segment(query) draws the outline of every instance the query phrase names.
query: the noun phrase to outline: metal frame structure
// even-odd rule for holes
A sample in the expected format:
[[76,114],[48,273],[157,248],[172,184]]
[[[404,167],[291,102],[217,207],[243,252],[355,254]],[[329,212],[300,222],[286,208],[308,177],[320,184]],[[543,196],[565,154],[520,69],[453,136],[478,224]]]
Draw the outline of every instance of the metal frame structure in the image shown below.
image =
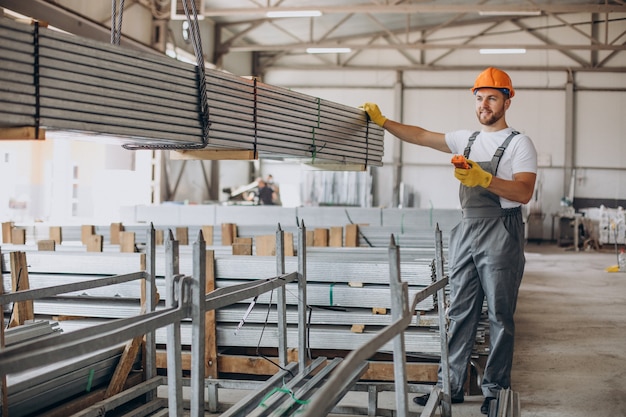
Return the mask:
[[[146,335],[146,358],[145,381],[140,387],[109,398],[77,414],[85,417],[99,414],[102,410],[112,409],[137,396],[146,394],[149,400],[155,399],[156,387],[165,383],[165,379],[156,375],[156,346],[153,336],[155,329],[168,326],[168,379],[169,416],[182,416],[182,384],[180,322],[191,317],[193,330],[191,385],[191,416],[204,416],[205,395],[204,362],[204,318],[206,312],[276,289],[280,292],[287,283],[297,280],[301,288],[300,295],[305,297],[306,278],[304,270],[288,273],[284,271],[285,255],[282,249],[283,233],[279,224],[277,232],[277,276],[248,283],[215,290],[206,295],[203,289],[206,278],[205,259],[206,246],[201,231],[193,248],[193,276],[178,275],[178,244],[168,238],[166,254],[168,306],[155,312],[155,303],[157,296],[154,280],[155,274],[154,228],[150,228],[146,252],[149,259],[146,271],[75,283],[23,291],[0,295],[0,305],[50,296],[141,279],[146,280],[146,311],[141,315],[125,318],[59,335],[53,335],[0,349],[0,376],[4,378],[8,374],[31,369],[74,357],[83,353],[118,345],[139,336]],[[278,330],[280,334],[281,366],[286,366],[286,321],[280,321]],[[301,352],[306,352],[307,335],[303,324],[307,321],[302,319],[299,340]],[[299,250],[300,256],[299,266],[305,266],[305,239],[301,237]],[[279,298],[279,310],[285,312],[285,296]],[[3,407],[8,410],[8,404],[4,401]],[[303,224],[301,236],[305,236]],[[4,393],[7,386],[1,386]]]
[[[413,317],[412,313],[419,302],[431,295],[437,293],[441,308],[445,297],[445,288],[449,279],[443,275],[443,263],[441,237],[441,232],[437,225],[436,232],[437,252],[436,261],[437,281],[425,289],[416,294],[409,305],[408,298],[408,285],[402,282],[400,276],[400,252],[392,236],[389,248],[391,297],[393,301],[392,314],[395,321],[378,333],[374,339],[350,353],[323,387],[313,396],[302,416],[307,417],[313,417],[330,413],[338,401],[350,388],[354,374],[358,373],[363,364],[383,346],[389,340],[394,340],[394,367],[397,416],[404,417],[408,416],[408,390],[406,376],[406,359],[404,345],[403,332],[410,324]],[[439,387],[434,387],[429,401],[421,414],[422,417],[433,416],[437,405],[441,400],[443,417],[451,417],[451,407],[449,377],[449,366],[447,354],[447,331],[440,331],[442,348],[441,363],[443,374],[443,396]],[[445,329],[445,318],[442,310],[440,314],[440,323],[441,329]]]
[[[183,412],[182,385],[191,386],[190,416],[202,417],[207,404],[211,410],[218,411],[218,387],[228,386],[228,382],[205,379],[205,313],[276,289],[278,293],[278,373],[263,384],[254,386],[254,392],[227,410],[223,416],[244,416],[289,415],[297,410],[306,416],[321,415],[341,411],[337,404],[348,391],[368,389],[368,414],[382,412],[378,407],[376,395],[381,385],[357,382],[368,367],[368,360],[388,342],[393,341],[395,387],[387,383],[385,390],[395,390],[396,404],[395,415],[408,416],[408,393],[412,389],[407,382],[404,331],[411,323],[417,304],[436,293],[439,304],[439,321],[442,352],[443,389],[433,386],[430,399],[421,416],[433,416],[440,403],[443,417],[451,417],[450,394],[444,309],[445,291],[448,279],[444,274],[442,234],[437,224],[435,232],[436,281],[408,301],[408,284],[400,279],[400,252],[393,235],[388,249],[393,322],[384,328],[372,339],[343,359],[328,360],[324,356],[313,360],[307,357],[306,246],[306,232],[303,222],[298,224],[298,260],[296,272],[285,273],[284,233],[279,224],[276,233],[276,276],[221,288],[205,294],[206,269],[206,246],[201,230],[193,247],[193,272],[190,277],[179,273],[179,247],[171,232],[165,242],[166,288],[166,307],[158,312],[148,299],[156,300],[154,234],[153,226],[148,232],[146,252],[148,259],[146,271],[75,283],[0,295],[0,304],[36,299],[72,291],[77,291],[139,279],[146,279],[146,306],[144,314],[20,344],[0,350],[0,376],[68,359],[80,353],[117,345],[138,336],[153,334],[157,328],[167,327],[167,379],[156,376],[154,336],[147,338],[145,381],[137,386],[100,402],[74,415],[83,417],[99,415],[102,410],[111,410],[140,395],[145,395],[153,408],[168,407],[158,415],[180,416]],[[297,280],[300,303],[298,310],[298,363],[287,363],[287,332],[285,284]],[[192,319],[192,358],[191,379],[182,378],[180,324],[185,319]],[[156,398],[156,387],[167,383],[168,400]],[[208,387],[209,399],[205,400],[205,391]],[[244,385],[232,384],[236,389]]]

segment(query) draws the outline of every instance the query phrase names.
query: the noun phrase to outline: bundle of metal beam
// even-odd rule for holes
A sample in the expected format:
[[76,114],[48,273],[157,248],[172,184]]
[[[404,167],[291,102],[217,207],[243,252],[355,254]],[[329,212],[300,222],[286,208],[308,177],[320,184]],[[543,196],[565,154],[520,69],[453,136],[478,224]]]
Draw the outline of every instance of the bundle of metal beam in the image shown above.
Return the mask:
[[27,320],[25,323],[19,326],[12,327],[5,329],[5,338],[4,342],[6,346],[12,345],[59,331],[58,323],[45,320]]
[[[384,281],[389,276],[388,265],[374,261],[328,262],[322,258],[315,259],[310,257],[307,263],[307,280],[309,301],[310,305],[326,307],[341,307],[390,308],[388,297],[380,297],[389,291],[388,285]],[[102,257],[108,253],[93,254],[78,253],[63,257],[66,253],[43,252],[45,253],[29,253],[29,262],[30,266],[29,279],[31,288],[40,288],[54,284],[79,282],[97,278],[93,272],[97,266],[93,264],[82,264],[99,259],[101,263],[118,258]],[[275,275],[275,263],[272,257],[256,257],[224,256],[215,259],[216,283],[217,288],[235,285],[245,281],[267,278]],[[66,294],[74,296],[84,296],[116,299],[120,297],[138,300],[140,296],[140,287],[137,281]],[[406,275],[410,294],[432,283],[432,271],[430,263],[410,262],[402,262],[403,271]],[[433,300],[429,297],[418,305],[418,310],[428,311],[433,309]],[[287,302],[295,306],[299,303],[296,290],[290,289],[287,296]],[[181,257],[180,273],[186,273],[192,266],[184,264],[185,258]],[[165,281],[158,278],[157,285],[160,294],[165,294]],[[10,288],[11,278],[9,273],[2,273],[5,287]],[[287,268],[297,267],[297,259],[291,258],[285,262]],[[159,263],[156,270],[158,276],[164,276],[164,266]],[[269,294],[260,297],[259,302],[269,304]],[[39,267],[46,261],[55,263],[55,267]],[[68,265],[72,262],[76,263],[72,267],[75,272],[68,275]],[[129,257],[137,263],[142,262],[136,257]],[[113,271],[119,272],[118,268],[109,268]],[[92,272],[80,272],[90,268]],[[127,257],[119,257],[120,262]],[[2,256],[8,259],[8,253]],[[288,290],[292,287],[287,285]]]
[[123,345],[113,348],[105,349],[87,354],[68,360],[44,367],[37,368],[36,373],[30,370],[7,375],[7,380],[9,415],[13,417],[30,416],[49,410],[53,405],[67,400],[77,395],[106,384],[110,381],[124,349]]
[[[262,347],[278,347],[278,335],[275,322],[266,324],[248,323],[239,329],[236,323],[218,325],[216,331],[218,347],[245,347],[249,348]],[[373,338],[381,327],[373,327],[362,333],[350,332],[350,326],[324,325],[320,326],[311,326],[308,332],[310,349],[333,350],[351,350]],[[406,330],[405,336],[407,351],[411,352],[436,356],[440,355],[440,338],[439,333],[416,327],[411,327]],[[65,331],[72,331],[102,323],[102,320],[94,319],[65,321],[60,324]],[[184,322],[181,326],[181,342],[185,345],[191,345],[191,325]],[[294,324],[287,327],[288,346],[297,346],[297,329]],[[159,328],[156,332],[156,343],[161,344],[166,344],[166,331]],[[391,343],[383,347],[380,351],[392,351]]]
[[195,67],[162,55],[134,51],[33,26],[13,22],[8,19],[0,19],[0,54],[3,63],[0,71],[3,87],[0,93],[0,126],[26,126],[98,136],[103,140],[116,138],[123,143],[141,146],[171,145],[177,147],[202,146],[206,140],[208,149],[219,148],[254,151],[261,156],[298,158],[364,165],[382,165],[383,145],[383,129],[368,121],[365,111],[215,70],[207,70],[206,77],[210,125],[208,138],[204,137],[199,87]]
[[[373,308],[390,309],[388,279],[389,273],[388,256],[381,249],[359,248],[344,248],[343,256],[331,255],[330,248],[310,251],[307,257],[307,303],[313,308],[310,317],[311,337],[315,336],[314,349],[350,349],[390,320],[390,315],[373,315]],[[119,265],[128,270],[136,269],[141,260],[141,254],[103,254],[37,252],[29,254],[29,278],[31,288],[40,288],[54,282],[57,286],[96,278],[105,271],[122,272],[119,268],[111,268]],[[136,281],[102,288],[95,288],[35,302],[35,314],[47,316],[70,315],[86,317],[117,318],[127,317],[138,313],[141,288]],[[275,275],[276,265],[274,257],[217,256],[215,260],[216,287],[220,288],[247,281]],[[245,340],[249,347],[255,347],[258,339],[237,337],[230,331],[243,317],[242,309],[248,309],[245,303],[219,309],[216,316],[219,346],[232,346]],[[400,262],[412,295],[432,282],[432,257],[417,259],[413,255]],[[272,301],[268,293],[257,298],[257,306],[246,321],[246,329],[258,336],[264,324],[275,326],[277,322],[275,313],[271,310],[269,317],[265,316]],[[438,332],[412,325],[411,348],[420,353],[437,352]],[[291,312],[300,302],[293,284],[288,284],[286,298]],[[180,273],[191,272],[191,257],[189,251],[180,251]],[[433,311],[435,301],[430,297],[416,307],[421,312]],[[353,333],[348,329],[355,324],[368,326],[365,333]],[[164,279],[159,278],[156,283],[159,294],[166,294]],[[297,314],[290,312],[286,320],[291,326],[298,323]],[[297,267],[297,260],[291,257],[286,260],[286,269]],[[156,268],[157,277],[165,274],[163,262],[157,262]],[[272,346],[272,338],[263,338],[264,346]],[[5,285],[10,285],[10,275],[4,274]],[[62,322],[62,329],[77,324]]]
[[[389,237],[392,233],[398,246],[404,248],[433,248],[432,241],[433,232],[434,228],[430,230],[422,227],[408,226],[359,226],[359,246],[386,247],[389,243]],[[449,233],[442,230],[444,246],[447,247]]]

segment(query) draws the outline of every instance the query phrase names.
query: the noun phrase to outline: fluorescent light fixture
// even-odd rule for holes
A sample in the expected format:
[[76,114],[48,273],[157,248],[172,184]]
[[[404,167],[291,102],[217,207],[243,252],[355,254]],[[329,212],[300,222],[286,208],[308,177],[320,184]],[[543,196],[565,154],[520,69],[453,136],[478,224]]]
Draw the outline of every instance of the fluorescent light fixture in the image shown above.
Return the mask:
[[487,49],[481,49],[479,50],[480,54],[524,54],[526,53],[526,49],[522,48],[491,48]]
[[334,47],[316,48],[312,47],[306,49],[306,52],[310,54],[316,54],[337,53],[349,53],[351,52],[351,48],[343,47]]
[[318,17],[322,15],[322,11],[312,10],[303,10],[301,11],[270,11],[266,13],[266,17],[273,18],[306,17]]
[[542,14],[541,10],[517,10],[519,11],[512,10],[508,11],[502,10],[500,11],[496,10],[492,11],[486,10],[488,11],[479,11],[479,15],[484,16],[538,16]]

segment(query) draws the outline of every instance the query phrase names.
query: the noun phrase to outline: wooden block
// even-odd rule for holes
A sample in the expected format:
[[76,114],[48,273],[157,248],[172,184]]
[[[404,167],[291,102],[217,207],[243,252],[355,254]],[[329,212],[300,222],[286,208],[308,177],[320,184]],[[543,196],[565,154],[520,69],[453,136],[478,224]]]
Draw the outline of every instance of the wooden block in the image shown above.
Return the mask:
[[[406,370],[407,382],[437,382],[438,363],[419,363],[421,362],[412,363],[408,362],[406,365]],[[369,361],[369,369],[361,376],[361,380],[395,381],[393,362],[383,362]]]
[[14,244],[20,245],[24,245],[26,242],[26,230],[24,229],[16,228],[14,227],[11,232],[11,242]]
[[294,237],[292,232],[284,232],[284,248],[285,256],[294,256],[296,255],[296,251],[294,247]]
[[310,230],[307,230],[306,233],[306,245],[307,247],[315,245],[314,244],[314,231]]
[[365,325],[363,324],[353,324],[351,327],[351,332],[354,333],[363,333],[364,331]]
[[232,223],[225,223],[221,225],[222,231],[222,242],[221,244],[225,246],[229,246],[233,244],[234,240],[237,235],[237,228],[236,224]]
[[125,232],[120,232],[120,252],[127,253],[135,253],[135,232],[123,231]]
[[0,140],[41,140],[45,139],[45,130],[40,128],[38,133],[36,127],[31,127],[26,126],[22,127],[10,127],[0,128]]
[[375,307],[373,308],[372,309],[372,314],[379,315],[386,315],[387,313],[387,309],[385,308],[379,308]]
[[206,246],[213,246],[214,236],[214,227],[209,225],[206,225],[201,227],[202,232],[204,240],[205,240]]
[[170,159],[173,160],[254,160],[258,159],[258,155],[252,150],[213,149],[204,149],[200,150],[184,150],[170,151]]
[[164,243],[164,231],[162,230],[155,230],[155,245],[163,245]]
[[232,246],[232,255],[252,255],[253,251],[253,238],[236,238]]
[[343,245],[343,227],[338,226],[340,227],[331,227],[330,229],[329,246],[332,247],[342,247]]
[[93,225],[82,225],[81,228],[81,241],[83,245],[87,245],[90,236],[94,235],[95,233],[95,226]]
[[256,256],[276,256],[276,239],[275,235],[266,235],[262,236],[255,236],[256,242]]
[[87,319],[87,317],[81,316],[74,316],[66,315],[62,315],[60,316],[52,316],[52,319],[56,321],[67,321],[80,320]]
[[314,230],[314,237],[313,246],[318,247],[328,247],[329,229],[323,228],[317,228],[315,229]]
[[350,282],[348,283],[349,287],[356,288],[361,288],[363,287],[363,283],[361,282]]
[[231,245],[232,249],[232,255],[244,255],[249,256],[253,254],[252,245],[243,244],[239,244],[233,243],[235,244]]
[[89,236],[87,239],[86,246],[87,252],[102,252],[103,250],[103,236],[101,235],[94,235],[96,234]]
[[2,242],[5,243],[12,243],[12,230],[14,226],[14,222],[3,222],[2,225]]
[[[9,254],[11,268],[12,290],[14,292],[28,290],[30,289],[28,271],[28,266],[25,252],[16,251]],[[26,301],[18,302],[14,304],[12,314],[10,320],[9,327],[14,327],[19,325],[23,325],[26,320],[34,320],[33,300],[28,300]]]
[[119,237],[120,232],[124,231],[124,226],[120,223],[111,223],[110,228],[110,243],[114,245],[119,245],[120,243],[120,235]]
[[188,227],[176,227],[175,232],[175,237],[176,239],[179,243],[179,245],[189,245],[188,231]]
[[58,245],[62,244],[62,228],[58,226],[51,226],[49,229],[49,239],[54,240],[57,245],[58,243]]
[[56,245],[55,241],[51,239],[47,239],[49,240],[41,240],[37,242],[37,246],[39,251],[55,251]]
[[359,236],[358,225],[354,224],[350,224],[345,226],[345,247],[359,247]]

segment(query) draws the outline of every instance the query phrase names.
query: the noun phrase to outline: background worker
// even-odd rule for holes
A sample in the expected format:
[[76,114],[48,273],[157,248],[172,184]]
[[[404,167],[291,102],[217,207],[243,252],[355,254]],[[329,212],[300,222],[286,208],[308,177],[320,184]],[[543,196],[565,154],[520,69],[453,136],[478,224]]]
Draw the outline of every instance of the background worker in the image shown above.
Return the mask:
[[271,188],[273,191],[273,204],[276,205],[282,205],[282,202],[280,196],[280,189],[278,185],[274,180],[272,174],[268,174],[266,177],[266,182],[267,186]]
[[246,196],[246,200],[250,201],[254,201],[257,205],[274,205],[274,201],[276,197],[276,195],[272,187],[267,184],[265,180],[259,177],[256,181],[257,185],[256,190],[250,193]]
[[[490,328],[490,350],[481,384],[484,400],[480,410],[484,414],[489,414],[490,401],[496,397],[500,389],[509,388],[514,344],[514,312],[525,263],[524,250],[524,230],[521,207],[531,199],[534,191],[537,167],[536,151],[530,138],[508,126],[504,116],[515,93],[510,78],[504,71],[490,67],[478,75],[471,90],[475,97],[475,111],[482,128],[479,132],[463,130],[446,133],[437,133],[415,126],[399,123],[384,117],[376,104],[366,102],[363,106],[371,120],[405,142],[429,147],[443,152],[466,155],[470,169],[455,168],[454,175],[461,182],[459,193],[463,219],[451,230],[448,254],[450,297],[449,353],[451,396],[452,403],[464,402],[463,388],[484,300],[487,299]],[[426,404],[427,396],[413,398],[415,402],[422,405]],[[440,368],[439,385],[443,381]]]

